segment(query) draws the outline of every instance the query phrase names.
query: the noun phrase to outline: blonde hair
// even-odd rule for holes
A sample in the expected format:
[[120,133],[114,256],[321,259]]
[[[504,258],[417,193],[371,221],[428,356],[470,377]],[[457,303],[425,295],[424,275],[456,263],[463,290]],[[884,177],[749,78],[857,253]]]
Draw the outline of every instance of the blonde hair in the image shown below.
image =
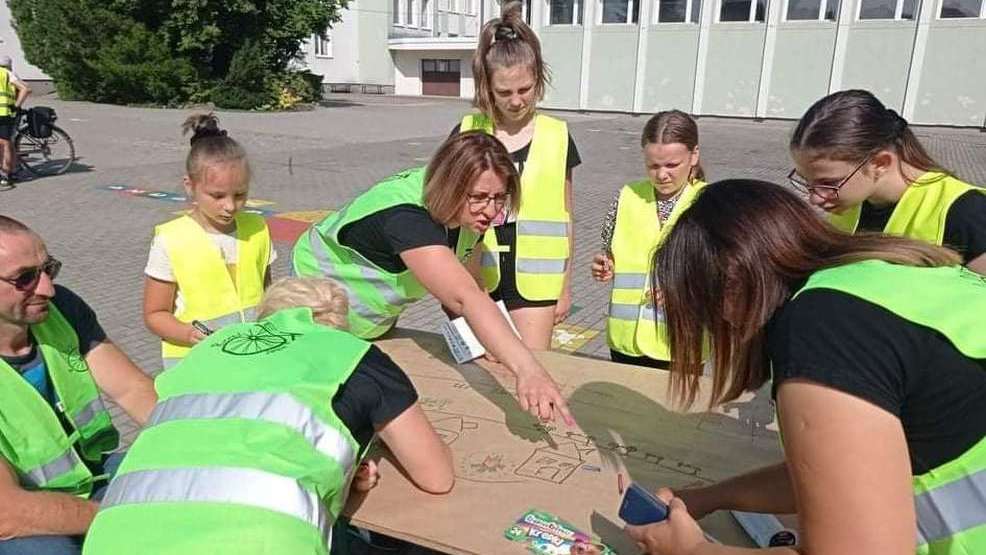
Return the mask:
[[264,318],[282,309],[305,307],[312,309],[313,318],[318,323],[342,330],[348,329],[347,315],[349,306],[347,292],[336,281],[326,278],[304,277],[288,277],[277,280],[266,291],[258,307],[258,319]]
[[535,78],[534,92],[536,99],[541,100],[550,81],[550,72],[543,58],[539,39],[532,29],[523,21],[521,2],[512,0],[502,7],[500,18],[492,19],[483,26],[472,62],[475,88],[473,105],[496,122],[495,95],[491,82],[493,71],[498,68],[508,68],[520,65],[529,67]]
[[211,113],[195,113],[188,117],[181,126],[183,136],[191,132],[190,142],[191,148],[186,159],[186,173],[192,181],[197,183],[201,181],[207,166],[237,162],[241,163],[249,182],[251,172],[245,149],[236,141],[228,136],[226,130],[220,128],[218,117]]
[[478,130],[472,130],[452,136],[443,143],[427,167],[424,178],[423,203],[433,219],[444,225],[456,223],[473,185],[484,171],[491,170],[504,180],[511,210],[516,210],[520,201],[520,178],[510,156],[501,142],[494,137]]

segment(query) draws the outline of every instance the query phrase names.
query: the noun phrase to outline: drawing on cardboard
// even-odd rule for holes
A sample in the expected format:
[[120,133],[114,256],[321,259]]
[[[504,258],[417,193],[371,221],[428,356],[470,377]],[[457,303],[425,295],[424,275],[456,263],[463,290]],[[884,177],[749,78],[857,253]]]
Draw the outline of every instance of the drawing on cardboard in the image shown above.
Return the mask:
[[446,444],[451,445],[464,431],[477,429],[479,425],[476,421],[468,420],[461,416],[451,416],[434,419],[431,421],[433,425],[440,437]]
[[545,447],[537,448],[515,471],[516,475],[559,484],[563,484],[584,462],[581,452],[574,443],[559,444],[557,448]]

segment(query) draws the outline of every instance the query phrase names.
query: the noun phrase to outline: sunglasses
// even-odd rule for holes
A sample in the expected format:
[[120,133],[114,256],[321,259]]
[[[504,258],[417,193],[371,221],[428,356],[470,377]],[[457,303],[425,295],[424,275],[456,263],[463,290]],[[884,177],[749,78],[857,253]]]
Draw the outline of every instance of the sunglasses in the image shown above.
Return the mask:
[[46,274],[52,281],[56,278],[62,266],[61,262],[54,258],[49,256],[40,266],[25,270],[13,278],[0,277],[0,281],[6,282],[12,285],[18,290],[23,291],[30,290],[36,287],[39,281],[42,273]]

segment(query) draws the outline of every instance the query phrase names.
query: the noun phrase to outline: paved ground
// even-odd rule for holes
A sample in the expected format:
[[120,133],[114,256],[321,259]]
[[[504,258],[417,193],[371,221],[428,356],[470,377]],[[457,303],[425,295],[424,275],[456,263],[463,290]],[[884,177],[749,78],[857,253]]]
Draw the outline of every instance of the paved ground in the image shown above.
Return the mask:
[[[121,107],[61,101],[48,97],[31,101],[57,108],[60,125],[73,136],[80,160],[67,175],[20,183],[16,189],[0,193],[2,212],[23,220],[43,235],[52,254],[66,262],[59,281],[80,293],[96,310],[109,333],[143,368],[153,373],[160,369],[158,343],[144,328],[141,317],[142,273],[153,225],[171,218],[183,205],[154,192],[179,193],[187,140],[180,136],[179,125],[190,111]],[[274,277],[286,275],[292,238],[302,231],[313,210],[335,209],[379,179],[400,169],[423,164],[469,106],[461,100],[380,96],[337,95],[315,111],[282,114],[220,113],[222,123],[250,152],[254,176],[251,194],[259,209],[268,212],[280,255]],[[557,347],[589,356],[609,356],[602,331],[609,289],[589,279],[588,263],[599,247],[599,227],[612,198],[622,183],[642,176],[638,137],[645,119],[628,115],[564,113],[585,163],[575,171],[577,241],[573,315],[556,331]],[[785,145],[793,123],[702,118],[700,124],[703,163],[711,179],[750,176],[781,182],[790,167]],[[926,128],[918,133],[936,156],[973,183],[986,183],[986,134],[971,130]],[[423,302],[401,318],[401,326],[432,330],[441,316],[434,302]],[[133,426],[120,419],[127,437],[133,435]]]

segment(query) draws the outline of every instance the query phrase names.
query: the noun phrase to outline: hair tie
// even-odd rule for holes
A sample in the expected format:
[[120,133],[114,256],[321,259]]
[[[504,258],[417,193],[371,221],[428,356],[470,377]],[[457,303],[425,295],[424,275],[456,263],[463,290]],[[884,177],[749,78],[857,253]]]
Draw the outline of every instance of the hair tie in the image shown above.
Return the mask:
[[908,122],[900,114],[893,109],[887,109],[887,113],[891,119],[893,129],[891,138],[895,140],[903,136],[904,131],[908,128]]
[[494,36],[495,40],[514,40],[518,38],[518,35],[515,29],[511,26],[501,23],[497,25],[497,27]]
[[227,136],[227,131],[225,130],[212,127],[213,128],[204,128],[196,129],[191,138],[190,139],[190,145],[194,145],[199,140],[212,137],[223,137]]

